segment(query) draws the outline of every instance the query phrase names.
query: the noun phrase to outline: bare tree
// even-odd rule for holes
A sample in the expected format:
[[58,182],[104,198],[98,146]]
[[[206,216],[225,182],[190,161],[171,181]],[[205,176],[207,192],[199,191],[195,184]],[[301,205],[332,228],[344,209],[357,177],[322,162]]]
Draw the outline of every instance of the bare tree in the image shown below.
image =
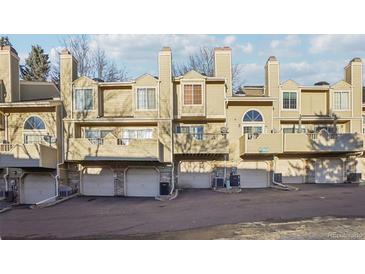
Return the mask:
[[[187,63],[174,63],[173,68],[173,72],[174,76],[182,75],[192,70],[194,70],[204,75],[209,76],[214,76],[214,48],[209,48],[201,47],[198,52],[189,56]],[[243,83],[242,76],[241,78],[242,71],[242,67],[238,64],[234,64],[232,67],[232,81],[233,91],[239,90]]]
[[128,73],[126,68],[124,67],[118,68],[115,64],[114,62],[110,62],[107,67],[104,76],[104,80],[110,82],[120,81],[124,81],[128,80]]
[[92,55],[92,62],[94,73],[94,77],[98,78],[99,79],[104,79],[104,75],[108,62],[105,51],[98,46]]
[[74,55],[78,62],[78,69],[79,75],[91,76],[91,72],[92,64],[91,57],[91,53],[89,45],[89,40],[87,36],[85,35],[71,35],[67,37],[69,38],[65,38],[62,40],[64,47],[65,47]]
[[113,61],[108,58],[107,54],[98,44],[95,50],[92,50],[89,45],[89,38],[85,35],[78,35],[74,36],[69,36],[68,39],[64,39],[63,42],[64,46],[73,54],[78,61],[78,71],[80,76],[86,76],[92,78],[97,78],[104,81],[123,81],[127,80],[127,70],[124,66],[118,67]]

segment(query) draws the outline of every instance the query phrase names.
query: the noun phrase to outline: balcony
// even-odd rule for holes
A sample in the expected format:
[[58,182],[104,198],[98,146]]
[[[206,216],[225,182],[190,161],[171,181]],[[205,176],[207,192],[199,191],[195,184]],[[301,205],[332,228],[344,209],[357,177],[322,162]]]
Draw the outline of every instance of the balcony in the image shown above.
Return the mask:
[[174,154],[202,154],[206,155],[223,154],[228,154],[229,150],[228,144],[228,140],[221,134],[196,134],[178,133],[174,133]]
[[312,153],[327,152],[325,153],[335,152],[339,153],[343,152],[355,152],[363,150],[363,139],[362,134],[352,133],[345,133],[337,134],[324,132],[324,133],[309,134],[299,133],[289,133],[284,135],[284,149],[285,153]]
[[11,167],[18,167],[22,168],[29,167],[33,167],[48,168],[55,169],[57,166],[57,149],[48,145],[33,143],[35,144],[0,144],[0,168]]
[[129,139],[105,138],[103,139],[99,138],[95,139],[79,138],[70,138],[69,141],[68,148],[65,153],[67,161],[83,161],[87,160],[94,161],[160,161],[163,153],[163,145],[156,139]]
[[283,153],[283,133],[276,133],[274,134],[261,134],[257,136],[252,136],[248,134],[244,134],[244,135],[240,137],[239,141],[240,147],[240,152],[241,158],[243,155],[258,154],[262,154],[266,155]]
[[255,154],[272,155],[286,153],[288,154],[293,153],[337,153],[358,152],[363,151],[363,135],[355,133],[330,134],[326,133],[304,134],[306,133],[285,133],[261,134],[256,137],[251,138],[246,134],[240,137],[240,154],[242,158],[245,155]]

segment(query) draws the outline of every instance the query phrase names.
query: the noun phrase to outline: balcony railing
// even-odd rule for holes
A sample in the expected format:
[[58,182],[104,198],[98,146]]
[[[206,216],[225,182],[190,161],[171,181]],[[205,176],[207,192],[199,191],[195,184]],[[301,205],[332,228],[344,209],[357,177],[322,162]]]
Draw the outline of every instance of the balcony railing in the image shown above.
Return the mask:
[[143,161],[160,161],[163,149],[163,146],[158,139],[152,139],[114,138],[70,138],[65,153],[67,161],[81,161],[86,160],[95,161],[99,160],[108,161],[128,160],[132,161],[136,160]]
[[57,149],[48,145],[34,143],[32,144],[0,144],[0,167],[35,167],[52,168],[56,168],[57,164]]
[[224,135],[220,134],[199,133],[195,134],[181,133],[174,133],[174,153],[177,154],[226,154],[229,152],[228,141]]
[[268,154],[295,153],[329,153],[333,152],[336,153],[355,152],[363,150],[363,138],[361,134],[353,133],[343,133],[339,134],[335,133],[324,134],[318,133],[271,133],[267,134],[261,134],[255,138],[251,138],[246,134],[240,137],[240,156],[251,154]]

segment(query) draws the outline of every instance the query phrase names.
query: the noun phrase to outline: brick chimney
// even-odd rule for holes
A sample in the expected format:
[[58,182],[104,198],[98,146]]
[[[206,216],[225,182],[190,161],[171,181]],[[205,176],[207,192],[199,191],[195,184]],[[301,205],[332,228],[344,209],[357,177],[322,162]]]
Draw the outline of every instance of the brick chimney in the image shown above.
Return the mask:
[[3,100],[5,102],[16,102],[20,100],[20,96],[19,73],[19,58],[17,53],[15,49],[10,46],[4,46],[0,48],[0,80],[2,80],[2,85],[1,89],[4,97]]

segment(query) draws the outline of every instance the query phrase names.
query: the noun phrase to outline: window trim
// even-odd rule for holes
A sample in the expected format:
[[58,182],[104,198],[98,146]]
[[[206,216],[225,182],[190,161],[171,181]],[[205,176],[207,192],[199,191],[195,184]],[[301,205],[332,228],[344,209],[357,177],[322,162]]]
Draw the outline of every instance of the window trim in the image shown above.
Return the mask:
[[[134,94],[135,94],[134,98],[135,106],[135,111],[144,112],[152,111],[156,111],[158,110],[159,102],[158,103],[159,95],[159,90],[157,86],[136,86],[134,89]],[[142,109],[138,108],[138,89],[155,89],[155,99],[156,105],[155,103],[155,108],[151,109]]]
[[[72,100],[73,106],[73,111],[76,112],[83,112],[94,111],[95,109],[95,91],[94,87],[75,87],[73,90]],[[79,90],[86,90],[88,89],[92,91],[92,109],[77,110],[76,107],[76,91]]]
[[[205,89],[205,84],[200,82],[184,82],[182,85],[182,105],[184,106],[188,106],[192,107],[197,106],[204,106],[204,101],[205,95],[204,97]],[[185,104],[185,86],[187,85],[200,85],[201,87],[201,104]],[[193,98],[194,98],[194,93],[193,96],[192,94]]]
[[[280,105],[281,111],[299,111],[299,91],[297,90],[281,90],[280,96],[281,95],[280,101]],[[283,103],[284,98],[283,94],[284,92],[295,93],[296,93],[296,108],[284,108],[284,101]]]
[[[351,99],[350,90],[333,90],[332,95],[332,101],[331,99],[332,106],[331,106],[333,111],[338,112],[347,111],[351,111],[351,105],[350,107]],[[335,93],[347,93],[348,95],[348,102],[347,109],[336,109],[334,108],[335,106],[334,102],[335,98]]]
[[[249,109],[243,113],[241,120],[242,123],[264,123],[265,125],[265,119],[263,114],[259,109],[255,108],[251,108]],[[244,121],[244,118],[247,113],[251,111],[256,111],[261,115],[262,119],[262,121]]]

